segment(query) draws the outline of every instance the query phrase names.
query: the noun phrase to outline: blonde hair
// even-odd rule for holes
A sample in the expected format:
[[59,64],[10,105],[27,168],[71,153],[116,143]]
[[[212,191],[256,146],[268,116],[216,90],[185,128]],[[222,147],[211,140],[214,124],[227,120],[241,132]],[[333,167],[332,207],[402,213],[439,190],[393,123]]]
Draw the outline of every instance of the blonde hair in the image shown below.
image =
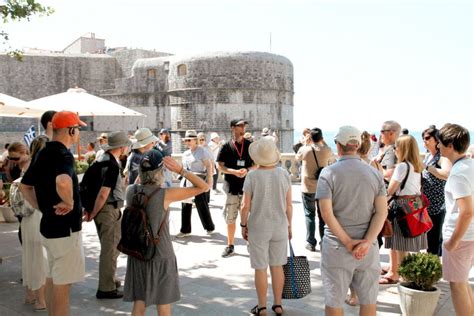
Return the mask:
[[420,158],[420,154],[418,146],[416,141],[414,137],[410,135],[402,135],[397,139],[396,144],[397,149],[399,154],[398,157],[400,161],[398,162],[410,162],[414,168],[416,173],[421,173],[423,169],[423,165]]
[[141,184],[149,184],[160,185],[165,182],[164,181],[165,179],[163,173],[163,168],[160,168],[148,171],[142,171],[140,167],[139,171],[139,175]]

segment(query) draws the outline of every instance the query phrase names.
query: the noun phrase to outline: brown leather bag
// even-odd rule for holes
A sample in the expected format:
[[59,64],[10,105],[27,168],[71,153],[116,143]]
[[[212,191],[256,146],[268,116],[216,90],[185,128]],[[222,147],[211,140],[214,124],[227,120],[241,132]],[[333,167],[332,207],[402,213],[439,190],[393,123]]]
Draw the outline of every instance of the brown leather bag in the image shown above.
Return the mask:
[[392,237],[393,235],[393,226],[389,219],[385,219],[385,221],[382,228],[381,233],[382,236],[385,237]]

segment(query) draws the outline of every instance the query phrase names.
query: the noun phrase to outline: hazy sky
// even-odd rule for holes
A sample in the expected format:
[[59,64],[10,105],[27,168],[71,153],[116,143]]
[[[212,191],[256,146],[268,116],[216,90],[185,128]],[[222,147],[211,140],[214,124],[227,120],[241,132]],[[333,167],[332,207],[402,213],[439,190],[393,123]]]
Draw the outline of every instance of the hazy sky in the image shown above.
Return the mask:
[[178,54],[217,51],[268,51],[288,57],[294,65],[294,121],[296,129],[318,126],[326,130],[335,130],[341,125],[351,124],[363,129],[377,131],[384,120],[395,119],[410,130],[421,130],[431,124],[441,125],[446,122],[457,122],[474,131],[473,82],[473,3],[468,0],[385,0],[363,1],[355,0],[297,1],[254,0],[226,1],[176,0],[170,1],[148,0],[47,0],[39,2],[52,6],[56,12],[48,17],[34,18],[29,22],[11,23],[3,27],[10,32],[10,45],[15,48],[32,47],[61,50],[85,32],[94,32],[98,38],[104,38],[108,47],[123,46],[150,49]]

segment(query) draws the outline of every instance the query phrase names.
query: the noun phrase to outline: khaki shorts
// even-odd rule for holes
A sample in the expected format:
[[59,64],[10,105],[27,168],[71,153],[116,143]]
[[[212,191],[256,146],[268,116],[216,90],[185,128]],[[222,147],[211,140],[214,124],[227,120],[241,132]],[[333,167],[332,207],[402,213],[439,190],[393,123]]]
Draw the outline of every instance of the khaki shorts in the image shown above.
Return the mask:
[[286,226],[281,229],[275,229],[275,231],[266,232],[264,231],[249,231],[248,238],[248,249],[250,257],[250,261],[252,269],[266,269],[270,266],[284,266],[287,262],[288,234]]
[[379,250],[378,245],[374,243],[366,256],[361,260],[357,260],[349,253],[345,247],[336,241],[324,237],[322,245],[321,266],[321,271],[322,279],[325,290],[325,304],[330,307],[336,308],[340,308],[344,306],[344,299],[351,284],[358,296],[359,303],[363,305],[376,304],[379,287],[378,281],[380,274]]
[[445,250],[444,244],[442,248],[442,261],[443,279],[449,282],[468,282],[470,269],[474,266],[474,241],[460,241],[458,248],[452,251]]
[[58,285],[70,284],[83,281],[85,273],[85,268],[84,255],[82,241],[82,231],[77,232],[71,232],[71,235],[67,237],[48,239],[43,237],[43,244],[46,250],[48,258],[48,271],[47,276],[53,280],[53,284]]
[[242,195],[235,195],[227,193],[226,198],[223,215],[225,219],[226,224],[233,224],[235,223],[238,216],[241,204],[242,199]]

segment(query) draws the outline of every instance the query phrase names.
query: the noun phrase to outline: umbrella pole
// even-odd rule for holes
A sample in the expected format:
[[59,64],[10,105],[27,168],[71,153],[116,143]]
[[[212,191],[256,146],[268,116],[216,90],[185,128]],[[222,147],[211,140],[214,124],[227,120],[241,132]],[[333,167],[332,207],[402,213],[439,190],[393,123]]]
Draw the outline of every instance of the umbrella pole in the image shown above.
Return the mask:
[[[80,138],[80,133],[79,131],[79,135],[77,143],[77,151],[78,161],[82,160],[81,159],[81,153]],[[77,115],[79,116],[79,114],[77,111]]]
[[37,123],[38,131],[37,136],[41,135],[41,129],[40,120],[41,120],[39,116],[37,119]]

